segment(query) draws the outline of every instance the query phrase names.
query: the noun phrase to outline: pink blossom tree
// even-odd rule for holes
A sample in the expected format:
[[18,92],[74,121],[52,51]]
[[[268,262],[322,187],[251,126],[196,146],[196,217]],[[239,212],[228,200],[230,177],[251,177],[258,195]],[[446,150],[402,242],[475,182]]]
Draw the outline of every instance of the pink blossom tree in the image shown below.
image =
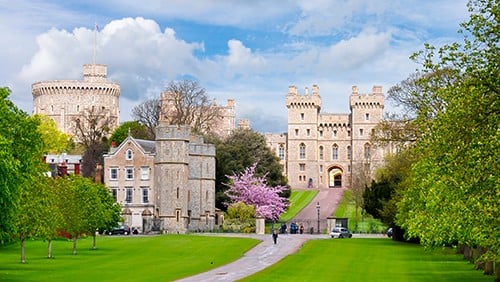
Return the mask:
[[279,217],[285,210],[288,205],[286,198],[280,196],[280,193],[288,188],[284,186],[278,186],[272,187],[268,186],[265,176],[261,177],[255,176],[256,162],[252,166],[248,167],[241,173],[226,176],[230,179],[230,183],[225,184],[230,188],[224,192],[229,198],[232,203],[242,202],[248,205],[253,205],[255,209],[255,216],[259,217],[263,217],[270,220],[277,220]]

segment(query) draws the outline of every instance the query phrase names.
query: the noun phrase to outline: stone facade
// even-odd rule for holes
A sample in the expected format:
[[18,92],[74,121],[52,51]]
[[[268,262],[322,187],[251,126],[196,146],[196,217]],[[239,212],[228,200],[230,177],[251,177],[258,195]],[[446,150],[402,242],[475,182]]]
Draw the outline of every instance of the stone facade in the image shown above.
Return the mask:
[[298,94],[296,86],[290,86],[286,99],[286,106],[288,110],[288,132],[281,134],[266,134],[267,143],[276,153],[280,160],[291,187],[300,189],[315,188],[350,188],[355,174],[363,170],[367,171],[368,176],[372,175],[375,168],[382,164],[385,153],[385,148],[378,148],[370,143],[370,134],[378,122],[382,120],[384,104],[384,95],[380,86],[374,86],[371,94],[360,94],[357,87],[353,85],[350,97],[350,113],[341,114],[321,113],[321,98],[318,85],[313,85],[311,94],[309,94],[307,87],[304,95]]
[[161,121],[156,130],[156,140],[152,141],[135,139],[130,136],[119,145],[104,156],[104,180],[116,199],[123,207],[123,212],[125,223],[146,233],[153,231],[159,231],[171,233],[185,233],[191,231],[209,231],[214,229],[216,220],[215,205],[215,145],[205,144],[202,137],[192,135],[188,126],[168,125]]
[[96,64],[87,64],[83,66],[83,72],[84,80],[56,80],[36,82],[32,84],[33,105],[33,114],[43,114],[52,118],[56,123],[59,130],[67,134],[75,135],[74,120],[80,117],[87,110],[94,109],[96,113],[100,113],[108,115],[111,121],[109,125],[112,131],[119,125],[119,106],[120,86],[115,83],[107,81],[107,69],[106,65]]

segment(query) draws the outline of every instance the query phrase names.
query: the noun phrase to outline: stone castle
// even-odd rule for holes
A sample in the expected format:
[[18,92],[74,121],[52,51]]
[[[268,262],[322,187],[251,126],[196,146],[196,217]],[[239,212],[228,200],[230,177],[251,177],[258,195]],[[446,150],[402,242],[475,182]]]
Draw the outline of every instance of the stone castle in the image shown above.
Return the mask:
[[145,233],[156,231],[168,233],[185,233],[191,231],[208,231],[213,230],[219,220],[215,212],[215,145],[205,144],[202,137],[192,135],[189,126],[183,126],[169,125],[161,121],[156,130],[156,141],[135,139],[130,136],[117,147],[111,148],[110,152],[104,156],[104,181],[115,199],[123,208],[124,223]]
[[386,149],[373,146],[370,141],[370,134],[379,121],[383,119],[384,95],[380,86],[374,86],[371,94],[360,94],[356,86],[352,86],[352,92],[350,96],[350,112],[342,114],[321,113],[321,98],[318,85],[313,85],[311,95],[306,87],[304,95],[298,94],[296,86],[290,86],[286,98],[286,106],[288,110],[288,132],[281,134],[266,134],[267,143],[278,156],[291,187],[300,189],[317,188],[350,188],[356,176],[364,170],[368,177],[373,173],[374,169],[382,164]]
[[33,114],[42,114],[51,117],[56,123],[59,130],[70,135],[75,135],[76,131],[75,127],[77,119],[81,118],[84,113],[90,111],[100,115],[107,115],[111,132],[119,125],[119,106],[120,86],[116,83],[111,82],[107,80],[107,66],[100,64],[85,64],[83,67],[83,80],[56,80],[36,82],[32,84],[33,105]]

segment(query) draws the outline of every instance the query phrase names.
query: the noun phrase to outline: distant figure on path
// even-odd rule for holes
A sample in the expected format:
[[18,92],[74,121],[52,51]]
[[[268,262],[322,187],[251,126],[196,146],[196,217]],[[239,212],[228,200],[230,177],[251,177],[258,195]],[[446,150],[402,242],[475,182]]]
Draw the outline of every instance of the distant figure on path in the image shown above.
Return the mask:
[[278,232],[275,230],[273,230],[272,237],[275,245],[276,243],[277,245]]
[[300,234],[303,234],[304,230],[304,227],[301,223],[300,228]]

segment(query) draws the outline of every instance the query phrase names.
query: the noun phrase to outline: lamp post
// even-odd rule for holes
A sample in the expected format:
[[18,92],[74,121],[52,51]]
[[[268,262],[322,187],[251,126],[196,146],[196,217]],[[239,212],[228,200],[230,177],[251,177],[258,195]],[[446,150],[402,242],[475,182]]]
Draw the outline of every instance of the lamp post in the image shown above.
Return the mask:
[[316,206],[317,212],[317,231],[319,235],[320,233],[320,204],[318,201]]

